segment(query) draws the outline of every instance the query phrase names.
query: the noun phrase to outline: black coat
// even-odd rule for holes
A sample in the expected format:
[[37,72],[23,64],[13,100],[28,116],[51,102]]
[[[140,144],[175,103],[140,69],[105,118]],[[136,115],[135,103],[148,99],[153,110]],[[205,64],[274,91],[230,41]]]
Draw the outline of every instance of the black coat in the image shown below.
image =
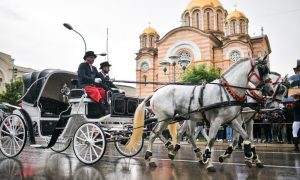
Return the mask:
[[106,76],[105,76],[101,73],[103,72],[99,72],[99,75],[102,80],[102,84],[106,90],[110,90],[112,88],[118,88],[110,81],[110,77],[108,75]]
[[93,72],[90,67],[90,65],[86,62],[84,62],[80,64],[78,68],[78,84],[79,88],[84,88],[85,86],[94,85],[95,83],[95,78],[101,78],[99,72],[98,72],[96,67],[92,66]]

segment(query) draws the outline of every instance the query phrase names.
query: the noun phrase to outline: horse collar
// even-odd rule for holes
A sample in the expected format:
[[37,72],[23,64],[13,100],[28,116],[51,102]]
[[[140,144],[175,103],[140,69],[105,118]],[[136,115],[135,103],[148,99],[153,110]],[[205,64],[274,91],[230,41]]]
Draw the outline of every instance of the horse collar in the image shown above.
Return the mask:
[[241,102],[245,102],[246,98],[245,94],[244,96],[239,96],[235,91],[224,78],[221,80],[221,83],[224,87],[225,85],[226,90],[228,91],[231,96],[232,94],[232,96],[236,101]]

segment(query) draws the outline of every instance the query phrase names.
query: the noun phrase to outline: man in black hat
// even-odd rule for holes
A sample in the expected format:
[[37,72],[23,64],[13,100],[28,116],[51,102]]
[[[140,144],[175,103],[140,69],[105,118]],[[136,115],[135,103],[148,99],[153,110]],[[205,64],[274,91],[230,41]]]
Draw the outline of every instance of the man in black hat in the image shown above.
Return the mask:
[[[117,89],[119,89],[116,87],[118,86],[116,86],[112,83],[113,79],[110,79],[109,75],[107,74],[109,74],[111,63],[110,65],[108,61],[107,61],[100,63],[100,68],[101,70],[99,74],[100,74],[100,78],[103,80],[102,84],[105,89],[108,90],[112,90],[112,88]],[[120,92],[118,90],[116,91]]]
[[78,68],[78,83],[79,88],[84,88],[86,92],[94,101],[99,102],[100,102],[105,99],[105,91],[101,86],[102,80],[98,71],[96,67],[92,65],[94,61],[97,56],[95,55],[93,51],[87,51],[84,56],[83,58],[86,62],[81,63]]

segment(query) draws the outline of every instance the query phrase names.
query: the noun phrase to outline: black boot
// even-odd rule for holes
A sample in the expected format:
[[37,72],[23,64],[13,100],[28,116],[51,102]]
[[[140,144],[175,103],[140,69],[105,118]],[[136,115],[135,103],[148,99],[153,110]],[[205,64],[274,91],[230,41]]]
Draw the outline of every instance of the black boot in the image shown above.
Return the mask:
[[298,141],[298,137],[293,137],[293,143],[295,147],[293,151],[294,152],[300,152],[299,150]]

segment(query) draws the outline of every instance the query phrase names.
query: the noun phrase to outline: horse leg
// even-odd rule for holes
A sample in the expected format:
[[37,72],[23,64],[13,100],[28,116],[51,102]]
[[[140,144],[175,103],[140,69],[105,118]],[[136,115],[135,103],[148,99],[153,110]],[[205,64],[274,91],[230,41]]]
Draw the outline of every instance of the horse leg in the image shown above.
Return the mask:
[[[227,158],[230,158],[235,146],[237,145],[239,137],[239,133],[237,131],[233,131],[233,140],[229,145],[224,153],[225,154],[220,155],[219,157],[219,161],[220,163],[224,162]],[[241,126],[242,124],[242,117],[241,115],[237,117],[236,120]],[[229,125],[232,129],[232,124],[231,123],[227,125]]]
[[164,142],[166,146],[172,145],[172,149],[173,147],[172,143],[167,141],[163,136],[162,134],[162,130],[164,130],[168,123],[163,122],[159,122],[161,123],[156,124],[153,129],[150,135],[149,139],[149,143],[148,148],[145,155],[145,160],[149,162],[149,166],[152,167],[156,167],[156,163],[153,161],[152,160],[152,154],[153,144],[156,138],[158,137]]
[[219,158],[219,162],[222,163],[228,158],[230,158],[235,146],[236,146],[238,142],[239,134],[238,132],[234,131],[233,134],[233,140],[229,145],[224,153],[225,154],[220,155]]
[[221,126],[221,119],[216,118],[213,124],[212,122],[211,125],[209,132],[209,138],[208,143],[205,149],[205,151],[203,155],[203,160],[200,160],[200,163],[206,165],[206,169],[210,172],[215,172],[216,170],[210,160],[211,158],[211,149],[215,141],[214,139],[217,133]]
[[245,158],[245,162],[248,167],[252,167],[252,160],[254,156],[253,149],[255,152],[255,148],[254,145],[251,145],[251,142],[248,135],[247,134],[240,124],[235,120],[234,119],[231,123],[233,128],[240,133],[240,134],[244,140],[244,150]]
[[[197,123],[193,121],[188,121],[188,129],[186,133],[193,148],[193,150],[195,154],[198,159],[199,162],[203,160],[202,157],[202,155],[201,151],[199,147],[197,147],[195,140],[194,134],[196,125],[197,125]],[[174,151],[176,148],[175,146],[175,148]]]
[[177,153],[180,148],[180,142],[185,131],[186,132],[188,128],[188,121],[184,121],[182,125],[180,127],[177,134],[176,141],[177,142],[174,149],[175,155],[177,154]]
[[251,146],[251,150],[253,154],[252,164],[253,163],[254,165],[255,163],[257,167],[262,168],[264,166],[262,162],[259,158],[257,154],[256,153],[256,152],[253,139],[253,126],[254,122],[252,118],[251,120],[246,123],[246,126],[247,132],[250,138],[250,140],[253,144]]

